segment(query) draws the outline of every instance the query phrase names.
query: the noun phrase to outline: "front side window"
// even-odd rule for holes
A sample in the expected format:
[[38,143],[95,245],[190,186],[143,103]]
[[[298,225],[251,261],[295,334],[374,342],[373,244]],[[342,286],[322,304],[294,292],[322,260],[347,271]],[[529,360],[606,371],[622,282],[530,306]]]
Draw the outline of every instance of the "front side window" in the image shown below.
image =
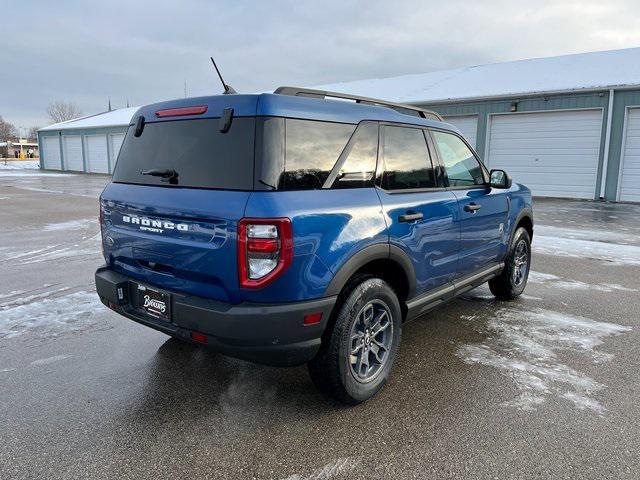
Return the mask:
[[278,190],[298,190],[321,189],[332,169],[355,129],[355,125],[293,119],[285,119],[285,149],[284,172],[279,179]]
[[382,152],[384,172],[382,176],[381,187],[387,190],[397,190],[408,189],[431,188],[436,186],[434,171],[423,131],[421,129],[391,126],[382,126]]
[[467,186],[482,185],[486,183],[483,170],[479,162],[472,152],[460,138],[452,134],[438,131],[432,131],[433,137],[444,166],[449,182],[449,186]]

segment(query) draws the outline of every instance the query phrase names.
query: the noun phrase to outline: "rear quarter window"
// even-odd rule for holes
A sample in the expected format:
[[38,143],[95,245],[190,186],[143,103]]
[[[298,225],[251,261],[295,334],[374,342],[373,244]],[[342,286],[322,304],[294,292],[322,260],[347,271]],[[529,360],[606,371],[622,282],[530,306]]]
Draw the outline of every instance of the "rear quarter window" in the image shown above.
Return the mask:
[[346,145],[355,129],[355,125],[292,119],[285,119],[284,171],[278,183],[278,190],[297,190],[320,189],[327,179],[332,169]]
[[[230,129],[225,133],[219,132],[219,118],[168,121],[145,124],[141,137],[134,137],[135,126],[130,126],[119,154],[113,177],[113,182],[147,185],[242,190],[252,190],[253,185],[255,118],[251,117],[234,118]],[[141,173],[153,169],[166,169],[175,170],[178,174],[178,182],[174,185],[162,178]]]

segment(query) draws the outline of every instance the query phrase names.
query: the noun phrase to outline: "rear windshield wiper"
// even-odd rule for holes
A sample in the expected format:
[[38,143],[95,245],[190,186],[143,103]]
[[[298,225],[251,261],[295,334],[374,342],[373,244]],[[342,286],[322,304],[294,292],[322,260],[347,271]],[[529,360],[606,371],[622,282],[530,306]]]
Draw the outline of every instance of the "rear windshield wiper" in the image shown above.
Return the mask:
[[141,172],[142,175],[146,175],[160,177],[164,179],[168,179],[169,183],[173,184],[177,184],[179,175],[178,172],[172,169],[152,169],[146,170]]

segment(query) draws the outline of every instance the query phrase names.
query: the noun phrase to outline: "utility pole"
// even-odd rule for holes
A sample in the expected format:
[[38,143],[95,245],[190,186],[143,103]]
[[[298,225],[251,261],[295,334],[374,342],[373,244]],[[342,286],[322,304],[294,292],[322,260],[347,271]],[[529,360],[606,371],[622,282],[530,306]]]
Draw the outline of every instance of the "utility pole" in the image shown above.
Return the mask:
[[187,82],[185,78],[184,81],[184,98],[187,98]]

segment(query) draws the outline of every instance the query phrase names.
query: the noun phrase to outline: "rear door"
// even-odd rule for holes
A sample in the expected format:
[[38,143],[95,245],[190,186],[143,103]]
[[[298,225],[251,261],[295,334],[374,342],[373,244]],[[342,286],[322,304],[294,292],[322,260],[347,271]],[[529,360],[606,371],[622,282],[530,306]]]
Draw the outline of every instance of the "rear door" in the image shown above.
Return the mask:
[[[224,133],[220,131],[218,118],[184,119],[146,123],[140,136],[134,136],[135,126],[131,126],[122,146],[111,184],[103,192],[102,199],[104,236],[112,240],[105,243],[105,255],[113,269],[153,286],[222,301],[235,303],[239,297],[236,238],[238,221],[243,215],[253,182],[255,117],[233,118],[230,129]],[[150,170],[176,172],[173,177],[150,175]]]
[[503,240],[508,212],[508,198],[505,190],[490,188],[488,174],[477,157],[461,137],[453,133],[439,130],[430,130],[444,173],[444,178],[450,192],[454,194],[458,201],[458,208],[461,221],[461,231],[460,252],[457,270],[457,277],[468,275],[499,260],[503,250]]
[[439,187],[430,153],[428,148],[424,129],[392,125],[382,125],[380,131],[380,158],[378,170],[378,190],[388,227],[390,243],[398,246],[407,253],[413,263],[416,274],[417,295],[443,285],[452,280],[456,272],[460,233],[459,217],[457,200],[453,193]]

